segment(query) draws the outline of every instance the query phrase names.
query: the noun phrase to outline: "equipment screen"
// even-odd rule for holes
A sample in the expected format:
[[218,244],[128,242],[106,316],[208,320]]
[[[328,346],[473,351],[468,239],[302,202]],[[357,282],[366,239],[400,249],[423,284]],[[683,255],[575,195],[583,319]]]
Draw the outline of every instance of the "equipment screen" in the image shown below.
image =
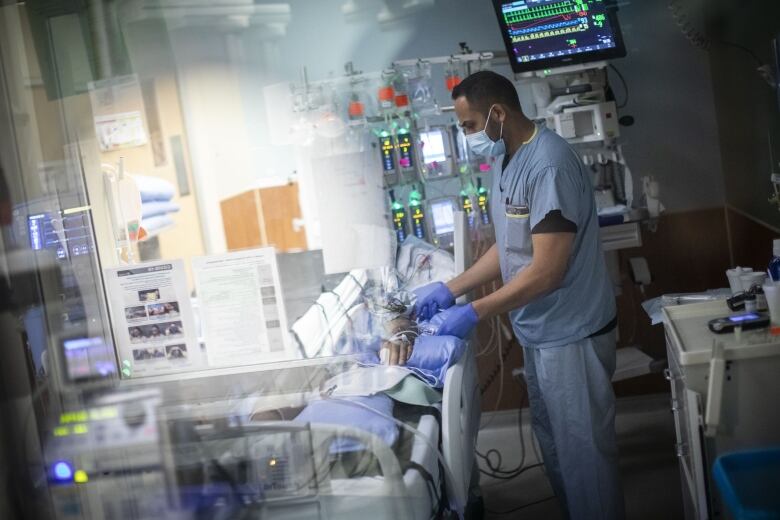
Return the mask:
[[614,58],[626,56],[614,6],[611,0],[521,0],[515,1],[493,0],[512,68],[517,73]]
[[44,213],[28,216],[28,229],[31,249],[36,250],[50,249],[56,252],[57,258],[62,259],[83,255],[88,255],[94,252],[94,248],[88,216],[85,212],[81,211],[71,214],[54,214]]
[[425,165],[437,162],[443,162],[447,161],[447,157],[445,145],[445,136],[443,131],[438,129],[420,133],[420,138],[422,145],[422,152]]
[[454,214],[455,208],[452,200],[448,199],[447,200],[435,201],[430,204],[430,213],[432,220],[435,235],[443,235],[455,232]]
[[67,339],[63,343],[63,350],[66,374],[70,381],[75,382],[91,379],[99,379],[114,375],[117,371],[113,350],[101,337],[86,337],[82,338]]
[[729,318],[730,321],[734,323],[739,323],[759,319],[759,315],[753,313],[749,313],[751,314],[746,314],[731,316]]

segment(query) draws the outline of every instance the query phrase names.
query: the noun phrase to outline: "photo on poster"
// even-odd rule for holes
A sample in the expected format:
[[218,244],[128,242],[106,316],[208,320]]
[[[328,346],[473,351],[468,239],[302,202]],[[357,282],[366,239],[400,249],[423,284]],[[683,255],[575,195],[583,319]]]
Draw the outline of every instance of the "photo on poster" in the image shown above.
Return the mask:
[[161,323],[160,325],[162,334],[167,338],[181,337],[183,336],[182,321],[173,321],[175,322]]
[[135,344],[143,342],[145,338],[141,326],[133,326],[128,328],[128,333],[131,343]]
[[165,359],[165,354],[162,347],[145,347],[147,348],[133,349],[133,357],[134,361],[139,362],[157,360]]
[[179,360],[183,360],[187,358],[187,349],[185,344],[175,344],[173,345],[167,345],[165,348],[166,357],[170,360],[174,361]]
[[150,318],[161,317],[166,317],[170,318],[179,316],[179,302],[168,302],[164,303],[155,303],[146,305],[146,310]]
[[136,320],[145,319],[148,317],[146,307],[144,306],[134,306],[125,308],[125,316],[127,320]]
[[147,289],[138,291],[138,300],[142,302],[151,301],[155,301],[160,299],[160,289],[156,288],[154,289]]

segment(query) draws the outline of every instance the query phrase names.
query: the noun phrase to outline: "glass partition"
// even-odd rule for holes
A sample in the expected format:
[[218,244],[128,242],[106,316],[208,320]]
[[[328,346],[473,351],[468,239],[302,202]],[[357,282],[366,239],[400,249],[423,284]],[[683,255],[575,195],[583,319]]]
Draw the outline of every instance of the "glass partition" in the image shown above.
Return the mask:
[[[395,518],[417,499],[430,513],[441,490],[429,493],[424,480],[439,480],[438,471],[417,475],[414,493],[407,493],[396,457],[388,450],[400,435],[408,452],[420,443],[436,447],[436,436],[417,438],[403,427],[426,428],[421,412],[399,420],[386,397],[356,401],[340,390],[357,367],[383,367],[390,349],[412,344],[421,332],[410,319],[415,287],[454,272],[455,216],[462,190],[475,190],[479,165],[457,133],[444,78],[491,66],[492,53],[470,53],[468,60],[394,64],[401,50],[417,37],[407,24],[430,5],[393,16],[338,2],[234,3],[103,1],[52,3],[33,1],[0,5],[0,115],[3,225],[4,341],[17,356],[5,369],[11,382],[9,439],[26,439],[22,449],[5,453],[2,461],[20,469],[16,495],[41,500],[8,500],[7,509],[25,517],[156,518],[165,515],[256,514],[302,506],[293,516],[348,507],[324,497],[380,495],[376,506]],[[352,477],[385,477],[378,491],[351,491],[345,483]],[[381,423],[365,431],[321,420],[334,415]],[[450,205],[428,217],[428,199]],[[490,235],[472,219],[472,237]],[[387,374],[367,382],[386,382]]]

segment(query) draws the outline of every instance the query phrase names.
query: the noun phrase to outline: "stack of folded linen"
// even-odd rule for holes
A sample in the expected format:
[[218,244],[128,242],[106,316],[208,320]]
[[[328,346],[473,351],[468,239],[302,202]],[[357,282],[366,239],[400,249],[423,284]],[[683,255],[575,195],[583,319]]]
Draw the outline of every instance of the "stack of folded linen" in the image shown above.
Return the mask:
[[175,186],[162,178],[139,175],[133,175],[141,196],[141,231],[138,236],[141,241],[156,235],[175,224],[171,216],[180,210],[180,206],[172,200],[175,194]]

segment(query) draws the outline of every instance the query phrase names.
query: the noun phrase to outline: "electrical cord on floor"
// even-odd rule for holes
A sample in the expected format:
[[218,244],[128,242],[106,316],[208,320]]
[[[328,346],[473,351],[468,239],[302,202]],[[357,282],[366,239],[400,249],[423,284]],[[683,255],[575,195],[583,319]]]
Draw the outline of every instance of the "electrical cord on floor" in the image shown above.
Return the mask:
[[499,515],[504,515],[513,513],[526,508],[546,502],[555,498],[555,495],[551,495],[551,496],[525,504],[516,507],[511,509],[499,511],[486,508],[485,511],[492,514]]
[[514,474],[508,475],[500,475],[486,471],[481,469],[479,470],[481,474],[488,476],[496,480],[513,480],[521,475],[527,471],[540,467],[544,465],[543,463],[538,463],[523,468],[519,471]]
[[[524,437],[522,422],[522,408],[518,412],[518,427],[520,434],[521,460],[519,464],[515,468],[509,469],[502,469],[502,456],[500,451],[494,448],[490,449],[484,454],[476,451],[477,456],[484,460],[490,471],[479,469],[480,473],[491,477],[498,480],[512,480],[527,471],[534,468],[544,466],[541,457],[536,458],[541,462],[525,467],[526,456],[525,435]],[[495,463],[490,459],[493,454],[498,458]],[[524,394],[521,399],[526,398]]]

